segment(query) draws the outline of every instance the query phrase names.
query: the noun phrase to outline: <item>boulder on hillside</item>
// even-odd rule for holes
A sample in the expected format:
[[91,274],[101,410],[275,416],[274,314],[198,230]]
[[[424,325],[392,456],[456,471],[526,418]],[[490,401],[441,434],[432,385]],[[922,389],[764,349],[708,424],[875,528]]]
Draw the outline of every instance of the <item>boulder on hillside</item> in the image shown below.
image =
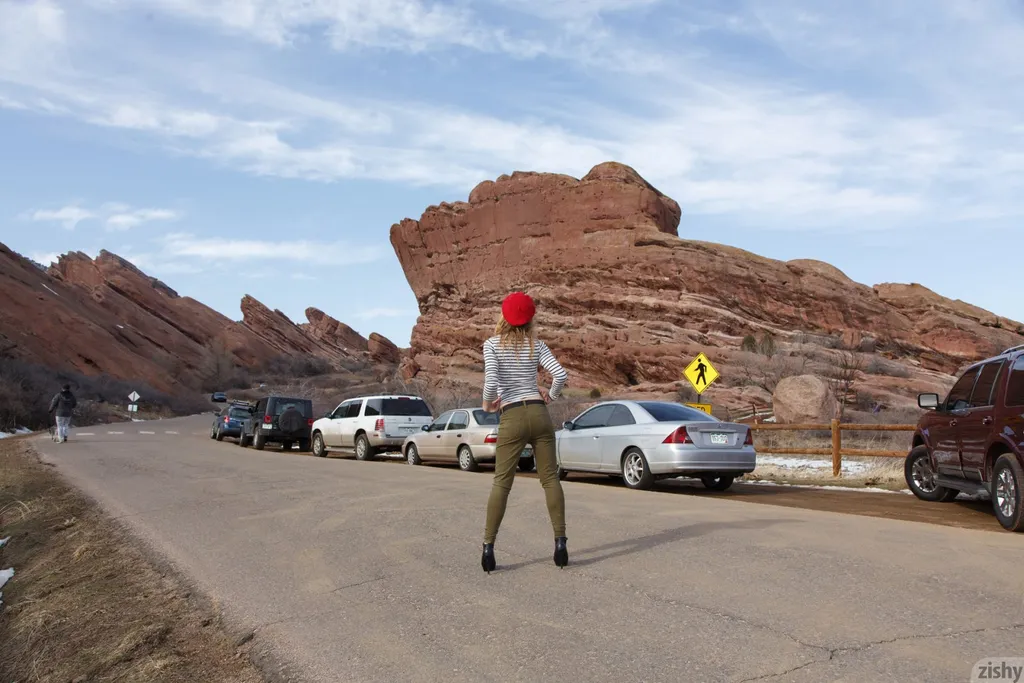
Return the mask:
[[802,375],[785,378],[779,382],[772,397],[773,410],[777,422],[786,424],[809,423],[825,423],[834,418],[837,412],[837,402],[827,382],[819,377],[812,375]]
[[385,337],[376,333],[371,333],[368,340],[369,353],[374,360],[381,363],[396,364],[400,362],[402,357],[401,351],[395,344]]

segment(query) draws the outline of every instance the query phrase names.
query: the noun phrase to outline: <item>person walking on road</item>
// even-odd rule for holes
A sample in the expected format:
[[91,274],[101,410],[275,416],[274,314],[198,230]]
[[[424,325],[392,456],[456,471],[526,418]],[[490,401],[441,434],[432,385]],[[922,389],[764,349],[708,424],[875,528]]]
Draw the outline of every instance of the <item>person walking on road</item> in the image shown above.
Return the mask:
[[68,431],[73,413],[74,409],[77,404],[77,400],[71,391],[69,384],[64,384],[60,392],[53,397],[50,404],[49,412],[55,414],[57,435],[57,441],[63,443],[67,441]]
[[[567,373],[544,342],[536,339],[534,323],[535,303],[526,293],[514,292],[505,297],[495,332],[483,345],[484,371],[483,410],[500,413],[495,460],[495,473],[487,506],[482,561],[482,568],[488,573],[495,569],[494,543],[502,521],[522,450],[528,444],[532,445],[536,464],[555,538],[554,563],[561,568],[568,564],[564,497],[557,471],[554,427],[547,408],[549,401],[559,398],[567,380]],[[538,387],[538,367],[543,367],[553,377],[550,391]]]

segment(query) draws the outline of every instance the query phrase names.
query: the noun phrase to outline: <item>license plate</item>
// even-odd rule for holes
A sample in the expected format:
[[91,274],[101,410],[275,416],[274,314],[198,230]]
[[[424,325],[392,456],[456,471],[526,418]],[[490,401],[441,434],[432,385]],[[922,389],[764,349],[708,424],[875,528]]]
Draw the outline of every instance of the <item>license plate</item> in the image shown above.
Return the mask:
[[711,434],[710,439],[712,444],[721,445],[727,445],[729,442],[729,434]]

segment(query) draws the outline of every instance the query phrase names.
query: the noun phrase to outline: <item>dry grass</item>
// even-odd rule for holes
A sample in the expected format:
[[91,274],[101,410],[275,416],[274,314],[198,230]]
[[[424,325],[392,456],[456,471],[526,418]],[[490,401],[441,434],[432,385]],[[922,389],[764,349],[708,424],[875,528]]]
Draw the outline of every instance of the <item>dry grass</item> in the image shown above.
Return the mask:
[[0,566],[15,568],[15,577],[5,586],[0,626],[0,681],[69,683],[103,681],[170,683],[254,683],[263,679],[223,629],[215,615],[206,613],[181,581],[158,570],[137,548],[134,541],[88,500],[62,482],[53,470],[40,463],[24,439],[8,439],[0,443],[0,535],[12,537],[0,551]]

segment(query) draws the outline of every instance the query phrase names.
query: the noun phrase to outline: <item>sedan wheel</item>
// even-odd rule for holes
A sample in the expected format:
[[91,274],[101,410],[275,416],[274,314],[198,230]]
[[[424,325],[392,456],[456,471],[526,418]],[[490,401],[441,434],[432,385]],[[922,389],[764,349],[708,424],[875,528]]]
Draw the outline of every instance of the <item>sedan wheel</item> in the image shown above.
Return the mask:
[[407,449],[406,456],[408,464],[412,465],[417,466],[422,464],[422,460],[418,454],[418,450],[415,444],[410,444]]
[[630,448],[625,454],[622,461],[622,474],[624,482],[629,488],[645,490],[649,489],[653,486],[654,478],[651,472],[647,461],[642,451],[636,448]]
[[734,480],[734,476],[705,476],[700,478],[704,486],[710,490],[721,491],[727,490],[732,484]]
[[314,456],[319,457],[326,457],[327,452],[321,433],[316,433],[313,438],[312,449]]
[[468,446],[461,446],[458,452],[458,460],[460,468],[464,471],[477,471],[479,468],[478,464],[471,450]]

